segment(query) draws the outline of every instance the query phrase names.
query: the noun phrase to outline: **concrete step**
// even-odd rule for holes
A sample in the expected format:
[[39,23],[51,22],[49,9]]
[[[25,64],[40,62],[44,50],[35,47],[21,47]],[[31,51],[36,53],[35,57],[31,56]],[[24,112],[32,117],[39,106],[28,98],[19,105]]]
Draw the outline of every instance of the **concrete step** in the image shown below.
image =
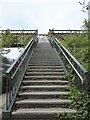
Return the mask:
[[30,62],[29,64],[33,65],[33,64],[37,65],[35,64],[46,65],[61,65],[61,63],[59,62]]
[[48,68],[44,69],[40,68],[42,69],[27,69],[27,72],[57,72],[55,73],[60,72],[64,72],[64,70],[62,69],[46,69]]
[[29,61],[32,62],[59,62],[60,64],[60,60],[58,59],[49,59],[51,60],[45,59],[33,59],[33,58]]
[[[59,58],[55,56],[52,55],[51,57],[50,53],[48,56],[42,56],[44,55],[40,56],[41,55],[36,56],[32,56],[32,58],[30,58],[36,60],[37,59],[41,60],[44,59],[42,60],[47,59],[49,60],[47,61],[52,60],[56,60],[57,59],[58,61]],[[43,52],[43,54],[44,54],[44,53]]]
[[25,75],[24,79],[33,80],[42,80],[40,79],[45,80],[58,80],[63,79],[61,78],[65,76],[63,75],[54,76],[56,75],[51,76],[49,75],[44,76],[46,75],[38,76],[39,75],[33,76],[28,76],[30,75],[26,76]]
[[24,91],[28,91],[26,92],[30,91],[28,92],[33,91],[69,91],[69,86],[67,85],[30,85],[32,86],[28,85],[30,86],[21,86],[20,90],[23,92]]
[[[54,53],[56,53],[54,49],[50,48],[44,48],[46,49],[42,48],[38,48],[40,49],[35,49],[33,56],[35,55],[42,54],[42,56],[49,55],[51,54],[57,57],[59,57]],[[54,57],[53,56],[53,58],[54,58]]]
[[60,75],[64,75],[66,73],[62,72],[26,72],[26,75],[36,76],[37,74],[38,76],[41,75],[39,76],[44,75],[56,75],[54,76]]
[[52,75],[54,76],[45,75],[47,76],[44,75],[40,76],[36,75],[38,76],[25,76],[24,79],[31,80],[37,80],[35,79],[39,80],[43,80],[41,79],[46,80],[46,79],[49,80],[58,80],[63,79],[61,78],[65,76],[64,75],[60,75],[56,76]]
[[[58,56],[56,55],[54,50],[50,48],[50,49],[47,48],[47,49],[42,49],[42,52],[41,49],[37,49],[37,51],[35,51],[33,55],[35,55],[35,56],[39,54],[41,55],[42,54],[44,56],[44,55],[48,55],[49,54],[50,55],[51,52],[52,55]],[[45,53],[44,52],[45,52]],[[44,53],[44,54],[43,53]]]
[[61,64],[59,63],[29,63],[29,66],[36,66],[34,65],[41,66],[61,66]]
[[58,107],[67,108],[68,106],[68,109],[70,105],[72,101],[73,100],[63,99],[25,99],[23,100],[18,101],[14,104],[19,108],[51,108],[49,107],[54,108],[52,107],[57,108],[55,107],[60,108]]
[[31,81],[27,80],[23,80],[23,85],[66,85],[70,82],[69,81],[63,80],[45,80],[41,79],[43,80],[29,80]]
[[17,109],[16,111],[12,112],[12,119],[16,118],[14,119],[18,120],[19,119],[23,120],[21,119],[25,120],[23,119],[27,120],[25,119],[30,120],[41,120],[39,119],[44,120],[57,120],[57,115],[60,113],[76,113],[77,111],[73,109],[63,108],[42,108],[44,109],[40,108],[28,108],[26,109]]
[[63,99],[68,97],[70,93],[71,92],[62,92],[56,91],[52,92],[54,91],[50,92],[51,91],[47,92],[44,91],[42,92],[43,91],[39,92],[34,91],[36,92],[21,92],[19,91],[18,95],[20,98],[21,99],[30,99],[28,98],[33,99],[31,98],[36,99],[43,99],[56,98],[54,99],[58,98],[62,98]]
[[51,61],[47,60],[32,60],[34,59],[30,60],[30,63],[37,63],[35,62],[40,63],[45,63],[43,62],[47,63],[51,63],[49,62],[56,63],[60,63],[60,60],[49,60]]
[[61,66],[54,66],[56,65],[52,66],[47,66],[39,65],[41,66],[37,65],[30,65],[29,64],[28,69],[63,69],[63,67]]
[[31,61],[38,61],[36,62],[43,61],[52,61],[50,62],[55,61],[60,61],[60,59],[58,58],[37,58],[37,59],[32,57],[30,60]]
[[[39,56],[40,55],[41,57],[48,56],[48,57],[50,56],[52,57],[55,58],[55,57],[58,58],[57,54],[55,54],[55,51],[52,51],[52,49],[51,50],[48,49],[47,51],[46,50],[43,50],[39,52],[39,51],[34,52],[34,54],[32,55],[33,58],[34,56],[36,57],[36,56]],[[47,52],[47,53],[46,53]]]

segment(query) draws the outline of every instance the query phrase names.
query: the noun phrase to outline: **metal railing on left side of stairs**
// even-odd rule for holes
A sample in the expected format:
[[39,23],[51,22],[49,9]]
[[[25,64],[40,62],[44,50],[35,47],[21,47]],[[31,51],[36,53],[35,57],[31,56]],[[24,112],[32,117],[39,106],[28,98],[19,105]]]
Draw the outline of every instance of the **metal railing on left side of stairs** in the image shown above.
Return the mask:
[[20,86],[22,82],[25,72],[31,56],[33,52],[34,48],[36,45],[35,39],[32,39],[25,48],[25,50],[23,52],[16,60],[12,65],[6,72],[7,79],[6,88],[6,106],[4,111],[2,112],[5,113],[10,113],[14,102]]

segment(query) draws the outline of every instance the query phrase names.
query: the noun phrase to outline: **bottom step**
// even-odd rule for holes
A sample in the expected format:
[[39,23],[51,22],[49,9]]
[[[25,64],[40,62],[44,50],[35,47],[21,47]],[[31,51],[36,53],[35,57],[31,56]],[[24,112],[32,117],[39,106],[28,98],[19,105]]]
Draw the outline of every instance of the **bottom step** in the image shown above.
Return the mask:
[[57,120],[57,117],[59,113],[76,113],[76,110],[64,108],[47,108],[43,109],[39,108],[34,108],[36,109],[30,108],[32,109],[19,109],[14,112],[12,112],[12,120],[14,119],[17,120],[23,120],[21,119],[26,120],[41,120],[39,119],[44,120]]

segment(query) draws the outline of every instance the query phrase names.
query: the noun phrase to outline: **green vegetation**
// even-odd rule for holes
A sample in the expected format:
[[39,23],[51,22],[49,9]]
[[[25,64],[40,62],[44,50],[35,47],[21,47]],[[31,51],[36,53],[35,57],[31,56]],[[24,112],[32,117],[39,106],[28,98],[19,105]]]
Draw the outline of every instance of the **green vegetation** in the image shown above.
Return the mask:
[[2,41],[2,48],[3,47],[25,47],[32,37],[30,34],[26,35],[25,34],[22,39],[22,36],[23,35],[15,34],[11,33],[9,29],[8,29],[4,32],[6,33],[2,33],[2,40],[1,42],[0,40],[0,45]]
[[86,31],[86,34],[85,32],[81,33],[77,33],[69,35],[68,34],[66,38],[65,36],[65,41],[61,41],[61,42],[69,51],[84,67],[90,72],[90,52],[89,48],[90,50],[89,46],[88,37],[88,33],[87,32],[89,31]]
[[14,43],[18,42],[17,37],[12,35],[9,30],[9,28],[4,34],[3,32],[2,39],[2,47],[10,47],[14,45]]
[[[89,94],[86,93],[88,92],[83,91],[81,87],[80,85],[79,87],[79,82],[75,75],[73,74],[73,70],[72,72],[70,67],[69,70],[70,68],[68,75],[63,79],[67,79],[69,80],[70,92],[70,99],[74,100],[73,101],[70,107],[76,109],[77,111],[78,112],[71,114],[73,113],[63,113],[57,114],[57,116],[58,120],[90,120],[90,98]],[[90,74],[90,45],[89,47],[90,40],[89,42],[90,36],[90,31],[88,31],[88,29],[90,26],[90,20],[89,22],[85,21],[83,22],[85,22],[84,27],[88,28],[87,29],[87,30],[81,33],[73,33],[75,34],[66,35],[64,36],[64,40],[61,40],[61,44],[63,44],[76,59],[87,69]]]
[[[19,34],[15,34],[11,33],[9,29],[8,29],[4,32],[6,33],[2,33],[2,40],[0,40],[0,47],[1,45],[3,49],[4,48],[7,47],[5,48],[9,47],[7,48],[12,47],[25,47],[31,39],[33,37],[29,34],[25,34],[22,39],[22,36]],[[2,93],[5,93],[6,91],[6,82],[7,78],[6,74],[5,74],[7,69],[10,67],[11,63],[9,60],[10,59],[8,59],[2,55]]]
[[71,105],[69,106],[72,108],[76,109],[77,111],[78,112],[71,114],[73,113],[61,113],[57,114],[57,116],[58,120],[89,120],[90,118],[90,101],[89,96],[85,93],[84,93],[77,87],[76,82],[77,84],[77,79],[73,74],[73,72],[72,72],[68,74],[65,79],[68,79],[69,80],[70,92],[70,99],[74,100],[73,101]]
[[78,33],[67,35],[65,36],[65,40],[64,41],[62,40],[61,42],[69,51],[83,66],[87,69],[90,74],[90,43],[89,45],[90,41],[90,31],[88,30],[90,27],[90,21],[87,21],[85,18],[85,22],[84,20],[82,27],[85,31],[82,31],[82,33]]
[[77,88],[77,84],[76,84],[77,82],[78,84],[77,79],[73,74],[72,76],[72,71],[70,76],[70,74],[68,75],[70,88],[71,97],[70,97],[73,101],[71,106],[76,109],[77,109],[77,114],[73,116],[76,117],[73,119],[78,120],[89,120],[90,116],[90,101],[89,96],[78,87]]

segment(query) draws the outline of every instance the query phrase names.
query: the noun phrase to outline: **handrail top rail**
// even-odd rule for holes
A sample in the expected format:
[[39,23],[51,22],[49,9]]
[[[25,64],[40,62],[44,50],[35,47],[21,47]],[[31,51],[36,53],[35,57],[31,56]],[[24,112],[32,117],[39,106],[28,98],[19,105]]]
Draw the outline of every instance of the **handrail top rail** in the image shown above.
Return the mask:
[[82,77],[79,73],[75,67],[66,55],[62,49],[59,45],[60,44],[56,45],[59,47],[59,50],[60,48],[64,56],[67,60],[70,65],[76,73],[80,79],[83,85],[84,83],[84,81]]
[[77,61],[77,59],[64,47],[55,37],[56,42],[60,43],[60,45],[71,58],[79,67],[83,72],[85,74],[89,72]]
[[87,30],[81,30],[77,29],[73,30],[75,29],[71,29],[65,30],[67,29],[63,30],[65,29],[61,30],[63,29],[59,30],[49,29],[49,31],[89,31]]
[[[36,31],[38,30],[33,30],[25,29],[27,30],[23,29],[19,29],[13,30],[15,29],[10,30],[9,28],[10,31]],[[1,30],[0,31],[7,31],[8,29],[3,29]]]
[[30,44],[34,39],[32,38],[27,45],[24,50],[13,63],[8,69],[6,72],[7,75],[10,71],[11,71],[14,66],[18,61],[23,54],[26,50]]

